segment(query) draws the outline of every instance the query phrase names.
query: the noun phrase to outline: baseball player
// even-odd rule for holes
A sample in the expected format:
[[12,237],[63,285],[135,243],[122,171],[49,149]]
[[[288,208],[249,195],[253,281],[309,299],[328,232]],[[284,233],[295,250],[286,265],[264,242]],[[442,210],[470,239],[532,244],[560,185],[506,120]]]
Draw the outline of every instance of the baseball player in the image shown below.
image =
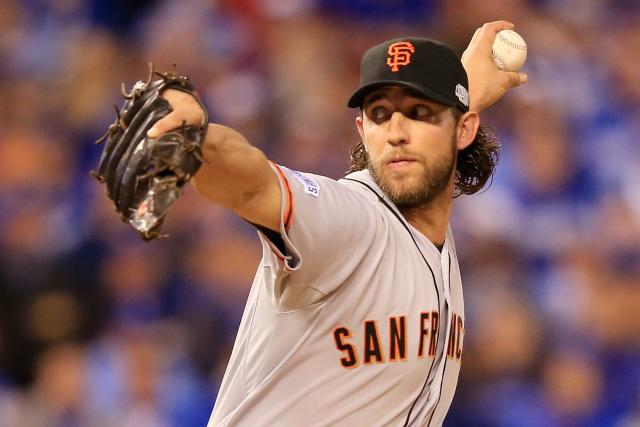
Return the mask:
[[[365,52],[361,65],[361,84],[347,104],[360,110],[355,122],[362,141],[353,153],[351,173],[337,181],[317,175],[295,171],[271,162],[235,130],[210,123],[203,150],[206,161],[194,178],[194,185],[203,196],[232,210],[257,228],[264,249],[209,426],[441,426],[453,398],[463,355],[465,328],[463,292],[453,236],[448,223],[455,194],[471,194],[483,187],[494,169],[497,144],[480,128],[478,112],[494,103],[509,89],[527,81],[524,74],[499,71],[491,59],[491,46],[497,32],[514,26],[501,20],[478,28],[461,61],[450,47],[427,39],[407,37],[386,41]],[[203,109],[186,93],[168,90],[164,95],[175,111],[152,127],[148,135],[157,136],[185,122],[200,123]]]

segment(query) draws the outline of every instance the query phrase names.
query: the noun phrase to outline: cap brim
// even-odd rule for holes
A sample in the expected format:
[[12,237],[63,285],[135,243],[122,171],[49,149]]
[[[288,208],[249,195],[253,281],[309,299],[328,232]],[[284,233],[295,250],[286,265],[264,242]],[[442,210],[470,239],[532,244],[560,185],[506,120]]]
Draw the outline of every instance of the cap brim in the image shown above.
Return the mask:
[[347,105],[351,108],[357,108],[362,107],[365,97],[374,90],[386,86],[398,86],[410,88],[416,91],[427,99],[449,106],[456,107],[458,104],[445,96],[433,90],[414,83],[394,80],[383,80],[367,84],[359,88],[349,99]]

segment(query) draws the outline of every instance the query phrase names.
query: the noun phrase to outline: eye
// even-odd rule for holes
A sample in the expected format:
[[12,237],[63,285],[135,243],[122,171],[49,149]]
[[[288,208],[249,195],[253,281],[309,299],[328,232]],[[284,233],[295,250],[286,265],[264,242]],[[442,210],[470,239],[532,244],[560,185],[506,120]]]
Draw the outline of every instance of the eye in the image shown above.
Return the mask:
[[427,120],[433,118],[434,113],[428,106],[422,105],[415,105],[409,112],[409,118],[416,120]]
[[390,115],[390,111],[386,107],[382,106],[376,106],[371,108],[367,115],[370,119],[377,123],[381,123],[389,119]]

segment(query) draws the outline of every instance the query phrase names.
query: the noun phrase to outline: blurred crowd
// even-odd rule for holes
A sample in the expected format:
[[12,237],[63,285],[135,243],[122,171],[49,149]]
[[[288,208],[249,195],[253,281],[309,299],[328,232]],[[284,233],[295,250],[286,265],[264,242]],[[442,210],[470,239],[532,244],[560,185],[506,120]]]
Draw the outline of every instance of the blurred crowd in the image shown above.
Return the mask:
[[501,102],[482,114],[482,120],[494,126],[503,146],[500,164],[488,192],[456,200],[453,223],[465,287],[467,326],[461,380],[445,427],[640,427],[640,144],[640,3],[634,0],[115,0],[1,0],[0,5],[0,293],[0,427],[204,426],[210,414],[261,250],[255,231],[246,223],[203,199],[191,187],[173,208],[165,226],[171,238],[145,244],[116,215],[101,186],[87,175],[97,165],[101,148],[92,144],[115,118],[112,105],[122,103],[118,86],[146,77],[148,61],[165,70],[176,63],[180,72],[189,75],[209,106],[213,120],[239,130],[274,161],[295,169],[340,178],[347,168],[348,151],[358,138],[345,100],[358,83],[359,58],[368,46],[398,35],[420,35],[447,41],[461,53],[478,25],[498,19],[510,19],[529,44],[528,84],[509,93]]

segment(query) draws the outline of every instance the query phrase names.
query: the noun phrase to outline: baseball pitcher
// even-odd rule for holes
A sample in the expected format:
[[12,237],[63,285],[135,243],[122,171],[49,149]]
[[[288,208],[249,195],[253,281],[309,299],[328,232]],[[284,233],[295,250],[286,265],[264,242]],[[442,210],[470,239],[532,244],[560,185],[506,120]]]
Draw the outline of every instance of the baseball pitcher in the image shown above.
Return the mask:
[[[463,292],[455,245],[449,222],[454,196],[476,193],[487,183],[495,167],[499,146],[488,129],[479,122],[479,112],[497,101],[507,90],[526,82],[526,74],[499,70],[491,58],[491,46],[498,31],[514,27],[508,22],[498,21],[479,27],[461,60],[449,46],[425,38],[403,37],[379,43],[364,54],[361,64],[361,84],[348,100],[348,106],[359,110],[355,122],[361,141],[352,152],[350,174],[337,181],[318,175],[296,171],[272,162],[236,131],[219,124],[206,124],[207,114],[190,87],[174,76],[163,76],[164,85],[152,95],[171,107],[147,120],[127,116],[137,108],[129,106],[107,135],[109,150],[97,177],[112,183],[109,195],[116,196],[124,218],[147,238],[153,237],[168,206],[177,196],[180,185],[189,180],[204,197],[237,213],[258,230],[263,250],[231,356],[208,426],[441,426],[453,398],[463,357],[465,326]],[[144,134],[137,133],[128,158],[109,161],[109,156],[128,151],[116,145],[133,123],[145,123]],[[127,191],[120,189],[125,176],[135,175],[142,158],[147,158],[141,185]],[[160,165],[148,144],[165,139],[173,149]],[[197,166],[176,168],[185,155]],[[140,84],[138,97],[145,98],[145,85]],[[135,167],[127,164],[138,154]]]

